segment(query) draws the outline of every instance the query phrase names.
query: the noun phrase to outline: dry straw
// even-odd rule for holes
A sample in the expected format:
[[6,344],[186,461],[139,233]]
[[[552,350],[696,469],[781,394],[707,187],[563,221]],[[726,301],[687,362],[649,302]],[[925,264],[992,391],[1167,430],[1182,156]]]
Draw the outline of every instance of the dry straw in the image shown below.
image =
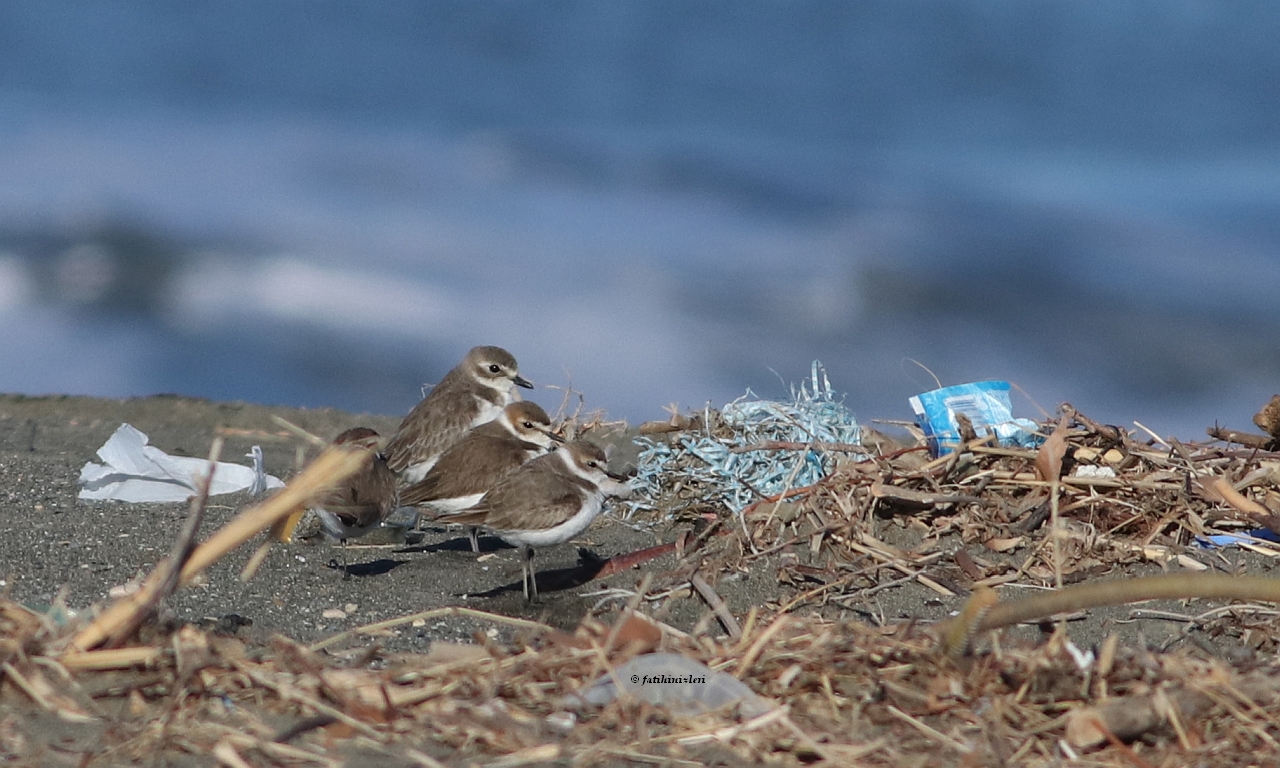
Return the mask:
[[[1280,460],[1271,445],[1189,444],[1099,424],[1067,409],[1047,474],[1037,452],[994,447],[980,435],[946,460],[930,461],[910,445],[884,445],[866,459],[831,455],[834,470],[816,484],[744,507],[739,523],[726,509],[709,525],[662,550],[679,553],[675,565],[640,573],[621,607],[586,616],[574,632],[472,609],[449,607],[361,627],[305,647],[283,637],[259,646],[186,628],[141,642],[130,628],[152,597],[121,599],[80,631],[67,630],[12,602],[0,600],[0,759],[35,758],[40,736],[24,729],[24,714],[39,711],[69,722],[102,726],[102,740],[70,749],[78,762],[174,761],[208,753],[225,765],[334,765],[362,758],[423,765],[812,764],[887,766],[909,764],[1050,766],[1076,761],[1102,766],[1266,763],[1280,761],[1280,674],[1268,660],[1280,631],[1274,612],[1241,605],[1165,614],[1244,654],[1218,656],[1189,643],[1168,651],[1112,636],[1094,649],[1076,647],[1068,627],[1029,641],[995,631],[1008,624],[1134,600],[1204,598],[1278,601],[1276,581],[1242,573],[1200,573],[1229,565],[1216,551],[1190,548],[1198,539],[1275,526]],[[746,718],[733,708],[686,716],[625,697],[600,709],[575,707],[572,694],[639,653],[674,652],[736,677],[773,705],[763,714]],[[362,456],[329,450],[276,496],[246,511],[172,566],[159,566],[144,588],[160,595],[170,572],[181,585],[359,465]],[[472,645],[435,644],[427,653],[383,655],[372,638],[411,622],[450,615],[503,629],[499,639]],[[793,584],[785,598],[734,614],[719,577],[744,572]],[[918,617],[886,615],[881,601],[890,591],[923,590],[962,612],[949,622],[930,627]],[[682,600],[701,600],[707,617],[691,631],[661,621]],[[1270,561],[1280,549],[1263,537],[1245,538],[1246,551]],[[1149,579],[1126,578],[1146,561],[1172,571]],[[339,649],[350,644],[365,648],[353,666]],[[899,525],[915,530],[915,538],[889,536]],[[114,637],[127,647],[91,651]]]

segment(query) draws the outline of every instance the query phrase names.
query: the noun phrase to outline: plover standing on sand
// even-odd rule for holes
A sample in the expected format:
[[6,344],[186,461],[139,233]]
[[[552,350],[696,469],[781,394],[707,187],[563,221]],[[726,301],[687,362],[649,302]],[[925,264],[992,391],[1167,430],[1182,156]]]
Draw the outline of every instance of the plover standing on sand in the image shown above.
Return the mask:
[[385,449],[388,466],[409,484],[421,481],[444,451],[471,429],[492,420],[513,400],[512,386],[532,388],[532,384],[520,376],[515,358],[504,349],[493,346],[477,346],[470,350],[459,365],[452,369],[407,415]]
[[628,490],[623,477],[608,471],[606,454],[599,446],[584,440],[577,440],[566,444],[549,454],[531,460],[499,481],[471,510],[441,518],[441,521],[482,526],[521,550],[524,593],[527,599],[537,599],[537,586],[532,564],[534,549],[567,542],[585,530],[600,512],[606,495],[621,495]]

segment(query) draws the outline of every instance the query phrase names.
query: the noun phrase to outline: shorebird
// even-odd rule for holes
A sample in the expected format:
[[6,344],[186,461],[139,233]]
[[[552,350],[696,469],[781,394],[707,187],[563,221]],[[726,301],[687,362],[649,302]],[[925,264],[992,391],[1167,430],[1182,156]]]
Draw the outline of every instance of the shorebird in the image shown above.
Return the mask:
[[[530,400],[508,404],[496,419],[476,427],[445,451],[422,480],[401,491],[400,501],[402,505],[426,508],[438,514],[456,513],[471,508],[505,476],[529,460],[548,452],[554,442],[563,442],[562,438],[551,432],[551,420],[542,407]],[[474,552],[479,552],[476,528],[468,526],[468,537]]]
[[549,454],[531,460],[499,481],[471,510],[439,519],[448,522],[482,526],[521,550],[523,586],[526,599],[537,599],[536,577],[532,567],[534,548],[564,543],[581,533],[601,511],[605,496],[626,493],[625,477],[608,471],[606,454],[596,445],[583,439],[568,443]]
[[[342,433],[333,440],[335,445],[345,445],[369,451],[368,461],[357,473],[316,501],[311,508],[319,518],[325,533],[345,546],[348,540],[360,537],[380,526],[398,505],[396,478],[388,466],[384,455],[376,450],[379,439],[378,432],[364,427],[355,427]],[[344,556],[344,572],[349,576]]]
[[494,419],[506,405],[513,401],[512,386],[532,388],[532,384],[520,376],[515,358],[504,349],[493,346],[478,346],[471,349],[460,363],[447,374],[407,415],[385,449],[388,465],[406,483],[416,483],[424,477],[445,450],[471,429]]

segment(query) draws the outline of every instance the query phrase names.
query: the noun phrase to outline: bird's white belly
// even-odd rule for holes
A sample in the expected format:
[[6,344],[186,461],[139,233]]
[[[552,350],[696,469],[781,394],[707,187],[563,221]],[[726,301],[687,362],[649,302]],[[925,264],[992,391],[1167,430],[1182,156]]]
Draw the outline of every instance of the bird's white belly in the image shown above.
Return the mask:
[[512,545],[520,546],[543,547],[555,545],[571,540],[585,530],[600,512],[603,504],[603,494],[592,493],[585,501],[577,513],[567,520],[552,528],[534,531],[493,531],[500,537]]
[[439,499],[428,502],[424,504],[434,511],[440,514],[449,514],[463,511],[471,508],[484,496],[483,492],[469,495],[445,499]]

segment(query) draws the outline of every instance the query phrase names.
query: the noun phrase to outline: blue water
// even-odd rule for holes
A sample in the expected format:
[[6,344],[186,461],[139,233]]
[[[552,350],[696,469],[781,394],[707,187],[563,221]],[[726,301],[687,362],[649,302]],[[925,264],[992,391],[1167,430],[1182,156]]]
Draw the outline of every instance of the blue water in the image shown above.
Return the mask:
[[[780,396],[820,358],[859,419],[909,419],[908,396],[941,383],[1005,377],[1019,384],[1018,413],[1038,418],[1064,400],[1100,420],[1194,438],[1215,421],[1239,428],[1280,386],[1280,46],[1280,6],[1264,4],[884,0],[858,3],[429,3],[9,4],[0,6],[0,328],[0,390],[125,396],[157,392],[402,413],[474,343],[509,347],[535,382],[581,392],[584,406],[634,421],[661,416],[663,405],[721,404],[746,390]],[[545,387],[535,397],[554,410],[564,391]]]

